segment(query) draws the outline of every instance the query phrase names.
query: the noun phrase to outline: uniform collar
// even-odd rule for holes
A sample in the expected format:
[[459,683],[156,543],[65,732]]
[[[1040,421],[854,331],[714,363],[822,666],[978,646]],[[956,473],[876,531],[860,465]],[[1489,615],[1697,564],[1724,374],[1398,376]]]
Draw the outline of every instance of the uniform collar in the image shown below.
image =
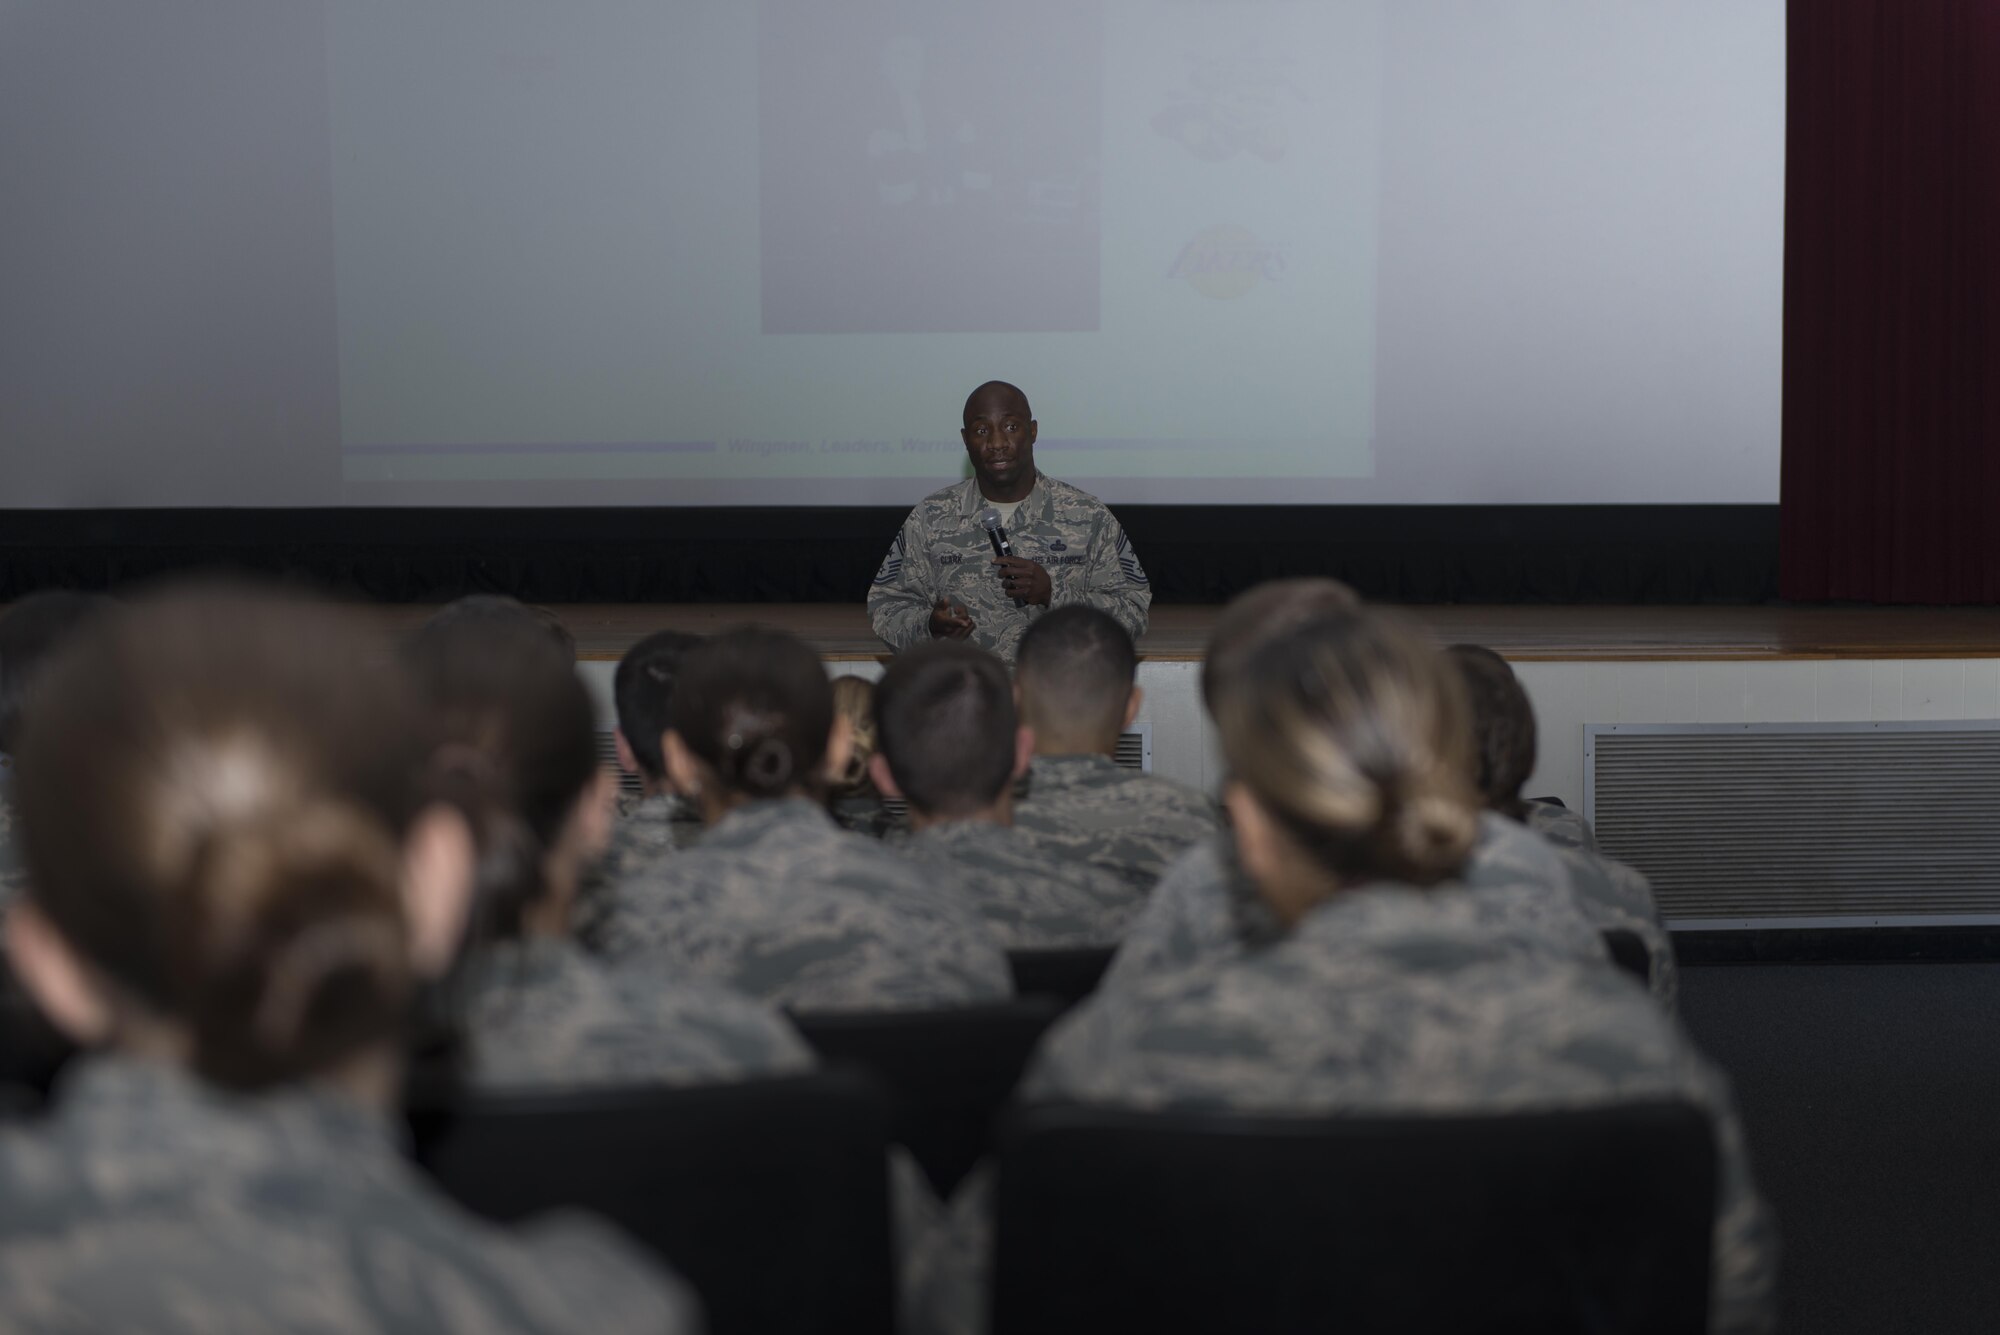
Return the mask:
[[1045,789],[1091,782],[1107,775],[1122,774],[1123,769],[1114,758],[1097,753],[1034,757],[1030,768],[1029,781],[1031,791],[1038,786]]
[[828,813],[818,804],[806,797],[753,800],[732,810],[706,832],[701,844],[708,849],[746,848],[754,846],[776,830],[807,829],[845,837]]
[[1016,838],[1012,828],[983,820],[953,820],[931,825],[909,836],[909,848],[934,846],[946,849],[972,849],[989,848]]
[[83,1059],[61,1082],[51,1130],[88,1156],[92,1147],[116,1145],[129,1152],[109,1156],[116,1169],[90,1172],[90,1190],[100,1198],[132,1200],[190,1182],[238,1181],[276,1175],[349,1179],[368,1174],[401,1175],[400,1128],[390,1118],[330,1089],[294,1086],[262,1094],[237,1094],[212,1086],[185,1070],[163,1063],[116,1056]]
[[[1044,517],[1048,509],[1048,489],[1045,484],[1047,478],[1038,471],[1035,484],[1020,503],[1020,507],[1015,513],[1015,526],[1019,527]],[[972,520],[987,504],[996,504],[988,501],[980,490],[977,475],[966,479],[960,486],[959,499],[959,511],[962,517]]]

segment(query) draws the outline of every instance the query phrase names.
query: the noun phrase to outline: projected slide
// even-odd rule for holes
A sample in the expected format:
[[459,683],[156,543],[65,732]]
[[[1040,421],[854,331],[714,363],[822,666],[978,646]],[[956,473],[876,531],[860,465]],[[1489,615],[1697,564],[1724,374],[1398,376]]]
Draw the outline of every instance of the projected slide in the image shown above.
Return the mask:
[[1190,481],[1366,478],[1372,466],[1383,48],[1379,0],[1240,4],[1035,0],[983,6],[805,0],[662,5],[457,2],[417,6],[331,5],[327,20],[342,459],[348,482],[672,480],[691,501],[900,500],[958,474],[957,403],[985,377],[1016,380],[1035,401],[1047,471],[1076,481],[1119,480],[1128,499],[1181,499]]

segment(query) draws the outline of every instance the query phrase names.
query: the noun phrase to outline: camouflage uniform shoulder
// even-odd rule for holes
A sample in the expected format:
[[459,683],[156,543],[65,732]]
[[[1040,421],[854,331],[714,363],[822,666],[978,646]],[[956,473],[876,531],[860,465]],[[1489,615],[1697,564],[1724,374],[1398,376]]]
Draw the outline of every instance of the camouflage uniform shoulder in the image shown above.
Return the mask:
[[1148,897],[1144,908],[1128,929],[1100,988],[1120,988],[1153,976],[1241,954],[1246,948],[1267,943],[1280,935],[1278,925],[1237,861],[1233,839],[1226,831],[1194,844],[1172,863]]
[[946,868],[999,942],[1008,949],[1047,949],[1104,945],[1114,942],[1143,904],[1143,897],[1118,878],[1098,868],[1053,856],[1032,840],[1009,827],[981,821],[954,821],[931,826],[915,833],[900,848],[915,859]]
[[815,804],[801,799],[751,805],[730,814],[696,848],[656,866],[647,876],[621,886],[589,946],[606,957],[711,978],[773,1005],[821,1009],[905,1008],[999,999],[1012,992],[1004,954],[954,885],[875,841],[841,831]]
[[1016,805],[1015,825],[1055,856],[1087,862],[1111,872],[1139,890],[1149,890],[1185,849],[1222,828],[1218,807],[1201,793],[1171,781],[1126,769],[1105,756],[1037,757],[1030,771],[1026,796]]
[[700,1326],[692,1294],[611,1230],[581,1217],[552,1220],[531,1231],[505,1232],[472,1218],[447,1201],[402,1157],[390,1121],[330,1094],[289,1091],[251,1098],[214,1092],[183,1072],[156,1064],[98,1058],[66,1076],[53,1114],[30,1127],[0,1134],[0,1185],[9,1207],[0,1217],[0,1327],[51,1330],[195,1331],[317,1328],[396,1333],[448,1329],[474,1335],[541,1335],[573,1330],[683,1332]]
[[1589,822],[1580,814],[1552,801],[1531,800],[1526,803],[1525,822],[1529,828],[1558,845],[1595,851],[1598,844]]
[[466,1022],[474,1083],[491,1088],[569,1087],[612,1084],[697,1084],[795,1072],[811,1068],[812,1057],[792,1027],[770,1008],[712,983],[636,974],[597,963],[572,942],[542,939],[489,945],[476,960]]

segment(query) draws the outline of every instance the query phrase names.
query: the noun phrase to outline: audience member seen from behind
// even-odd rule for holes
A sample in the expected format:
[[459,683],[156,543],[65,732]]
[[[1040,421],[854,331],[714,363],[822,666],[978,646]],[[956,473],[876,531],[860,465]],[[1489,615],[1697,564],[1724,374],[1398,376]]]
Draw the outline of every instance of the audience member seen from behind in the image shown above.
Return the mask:
[[507,1332],[694,1330],[688,1297],[608,1231],[574,1222],[506,1233],[474,1220],[441,1198],[400,1153],[397,1106],[402,1028],[417,979],[445,969],[463,927],[473,854],[464,819],[425,797],[421,717],[388,648],[347,615],[251,593],[211,590],[164,595],[96,620],[52,663],[20,750],[20,817],[32,888],[7,921],[8,955],[51,1017],[84,1045],[104,1049],[66,1074],[48,1120],[0,1135],[0,1326],[94,1330],[295,1329],[302,1323],[368,1331],[455,1329]]
[[1022,720],[1035,736],[1035,756],[1028,775],[1026,796],[1016,810],[1016,825],[1053,854],[1105,869],[1142,893],[1152,888],[1169,864],[1191,845],[1220,831],[1215,805],[1193,789],[1120,766],[1114,759],[1120,737],[1138,713],[1144,692],[1136,685],[1137,656],[1132,638],[1116,620],[1093,608],[1074,604],[1054,610],[1035,623],[1021,638],[1016,670]]
[[1664,1097],[1683,1097],[1708,1110],[1716,1129],[1720,1168],[1713,1276],[1715,1331],[1767,1330],[1772,1315],[1772,1235],[1748,1172],[1742,1139],[1725,1082],[1644,994],[1604,966],[1554,957],[1534,932],[1493,924],[1478,909],[1479,892],[1449,883],[1478,833],[1480,799],[1468,780],[1470,725],[1461,685],[1419,635],[1380,615],[1340,612],[1261,648],[1219,702],[1218,720],[1232,779],[1226,795],[1242,866],[1284,934],[1268,949],[1152,980],[1090,1001],[1048,1039],[1023,1085],[1024,1098],[1068,1098],[1140,1108],[1205,1108],[1277,1113],[1472,1112],[1591,1106]]
[[890,850],[842,831],[824,809],[826,775],[842,768],[849,748],[848,732],[834,713],[831,688],[818,657],[805,644],[779,631],[749,626],[709,640],[687,656],[673,700],[664,758],[675,790],[698,805],[708,827],[698,845],[615,887],[603,921],[592,929],[591,945],[610,958],[637,963],[656,973],[711,978],[783,1007],[817,1010],[918,1009],[1001,999],[1012,991],[1005,956],[957,889]]
[[474,627],[509,627],[537,632],[568,661],[575,663],[576,649],[574,637],[556,614],[547,608],[522,602],[510,596],[493,594],[476,594],[462,597],[440,608],[421,624],[411,638],[413,646],[431,635],[457,634]]
[[464,1032],[472,1081],[490,1087],[569,1086],[611,1083],[696,1083],[803,1069],[811,1063],[794,1030],[766,1006],[712,984],[609,970],[572,939],[572,912],[584,871],[600,857],[609,832],[614,783],[596,758],[592,704],[572,665],[537,632],[509,624],[466,622],[422,639],[407,656],[438,737],[434,768],[441,789],[471,816],[478,861],[471,954],[462,978]]
[[661,630],[641,640],[623,655],[614,673],[613,694],[617,717],[616,750],[622,770],[636,779],[641,789],[637,800],[621,799],[618,822],[599,874],[608,883],[638,873],[654,861],[692,844],[701,832],[700,814],[673,792],[667,778],[662,747],[675,685],[684,656],[701,642],[700,637],[682,632]]
[[31,684],[43,663],[91,614],[108,606],[108,598],[66,591],[46,591],[17,601],[0,620],[0,907],[18,892],[21,865],[12,840],[12,769]]
[[[1537,726],[1532,704],[1511,666],[1501,656],[1481,646],[1455,645],[1444,652],[1465,685],[1471,711],[1478,786],[1487,809],[1515,824],[1525,823],[1532,808],[1520,795],[1536,764]],[[1630,931],[1645,944],[1651,963],[1651,988],[1664,1002],[1672,1003],[1677,992],[1677,972],[1672,948],[1646,878],[1633,868],[1580,847],[1549,840],[1565,868],[1577,903],[1586,917],[1599,928]]]
[[[1170,869],[1125,938],[1104,983],[1114,987],[1153,973],[1178,968],[1199,959],[1233,955],[1271,938],[1277,925],[1237,864],[1233,841],[1226,836],[1199,844]],[[1609,964],[1604,941],[1580,904],[1558,852],[1526,829],[1497,815],[1483,816],[1476,840],[1456,877],[1480,893],[1476,909],[1498,928],[1533,930],[1552,951],[1568,957]],[[1211,718],[1257,652],[1315,618],[1359,606],[1351,590],[1329,579],[1275,581],[1252,590],[1225,607],[1212,635],[1202,677],[1203,697]]]
[[1143,903],[1143,894],[1101,867],[1053,855],[1012,828],[1013,786],[1032,758],[1033,734],[1018,724],[1012,686],[1005,668],[994,655],[961,642],[939,641],[905,651],[892,662],[874,695],[880,750],[872,764],[880,789],[909,802],[913,833],[904,850],[912,857],[939,867],[944,878],[959,883],[1000,942],[1010,949],[1077,947],[1110,944]]
[[892,819],[870,769],[877,750],[877,735],[874,714],[875,683],[852,674],[835,677],[831,683],[835,712],[847,727],[850,740],[849,754],[838,771],[829,773],[828,809],[836,822],[851,832],[881,839],[890,833]]
[[[1234,954],[1274,936],[1278,927],[1238,864],[1232,836],[1220,830],[1194,845],[1169,867],[1124,938],[1102,985],[1114,986],[1205,959]],[[1237,597],[1222,610],[1206,646],[1201,678],[1204,705],[1212,720],[1221,693],[1255,651],[1320,615],[1357,608],[1360,600],[1345,584],[1321,577],[1266,582]]]

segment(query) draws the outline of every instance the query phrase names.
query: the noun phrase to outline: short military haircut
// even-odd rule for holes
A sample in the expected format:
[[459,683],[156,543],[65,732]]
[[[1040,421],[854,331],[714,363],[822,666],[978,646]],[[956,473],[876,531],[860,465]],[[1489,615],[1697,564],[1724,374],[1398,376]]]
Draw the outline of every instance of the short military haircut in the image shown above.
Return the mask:
[[1054,609],[1030,626],[1019,643],[1015,667],[1025,710],[1037,726],[1058,728],[1063,731],[1115,732],[1121,725],[1136,677],[1137,657],[1134,641],[1123,626],[1105,612],[1078,603]]
[[1033,415],[1032,408],[1025,393],[1016,386],[1008,382],[996,380],[988,380],[976,388],[967,396],[962,411],[962,422],[967,422],[971,420],[975,404],[984,396],[993,393],[1003,393],[1018,397],[1026,416],[1032,419]]
[[1014,777],[1018,723],[1012,688],[1004,665],[991,654],[965,643],[940,641],[917,646],[897,656],[876,686],[874,705],[878,748],[910,806],[927,815],[953,817],[973,813],[996,802]]
[[1482,646],[1462,644],[1449,647],[1444,653],[1463,679],[1470,708],[1477,771],[1474,777],[1486,806],[1517,819],[1526,813],[1520,792],[1534,770],[1537,756],[1537,725],[1531,701],[1510,665],[1499,654]]
[[666,777],[661,738],[669,725],[670,705],[681,664],[687,653],[701,642],[699,635],[669,630],[651,634],[628,649],[615,669],[613,691],[618,726],[642,773],[654,782]]
[[1258,585],[1228,603],[1216,622],[1206,651],[1201,683],[1204,704],[1212,717],[1218,717],[1222,694],[1262,646],[1323,615],[1359,609],[1361,600],[1346,584],[1327,578],[1308,577],[1272,581]]
[[94,613],[110,605],[110,600],[102,596],[68,591],[45,591],[17,601],[0,620],[0,752],[13,753],[20,735],[24,704],[36,673],[68,637]]
[[434,634],[455,633],[458,629],[469,626],[517,627],[541,634],[571,662],[576,662],[575,638],[553,612],[545,608],[524,603],[510,596],[478,593],[460,598],[438,610],[419,627],[412,638],[417,643]]

